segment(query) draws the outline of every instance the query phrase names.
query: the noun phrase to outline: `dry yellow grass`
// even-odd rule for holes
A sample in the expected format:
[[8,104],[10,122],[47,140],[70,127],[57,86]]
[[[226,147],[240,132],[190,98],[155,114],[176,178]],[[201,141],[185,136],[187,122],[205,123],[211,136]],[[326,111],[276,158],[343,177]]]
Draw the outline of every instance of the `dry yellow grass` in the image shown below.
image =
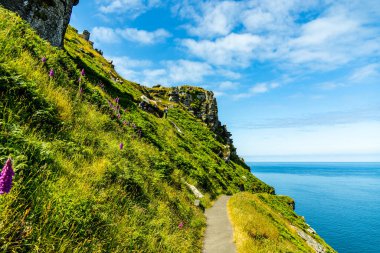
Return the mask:
[[262,252],[314,252],[290,227],[289,221],[283,218],[280,214],[276,212],[259,199],[257,194],[245,193],[240,193],[233,196],[228,203],[228,213],[234,229],[234,239],[239,253]]

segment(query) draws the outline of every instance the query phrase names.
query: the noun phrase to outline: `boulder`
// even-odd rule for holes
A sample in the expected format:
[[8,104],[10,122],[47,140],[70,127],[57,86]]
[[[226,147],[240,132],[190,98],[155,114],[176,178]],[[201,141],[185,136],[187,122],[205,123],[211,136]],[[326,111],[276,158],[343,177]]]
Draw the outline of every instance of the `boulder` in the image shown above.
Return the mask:
[[66,30],[69,23],[73,7],[79,3],[79,0],[0,0],[0,5],[12,11],[17,13],[35,29],[40,37],[49,41],[53,46],[62,47]]

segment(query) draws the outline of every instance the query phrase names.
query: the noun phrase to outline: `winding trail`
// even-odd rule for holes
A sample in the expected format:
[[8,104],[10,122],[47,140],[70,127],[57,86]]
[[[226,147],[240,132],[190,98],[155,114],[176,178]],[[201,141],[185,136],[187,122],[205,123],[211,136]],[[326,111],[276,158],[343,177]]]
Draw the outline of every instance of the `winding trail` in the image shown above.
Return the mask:
[[233,230],[230,221],[228,217],[227,208],[227,203],[230,197],[231,196],[222,195],[215,203],[213,207],[206,209],[205,213],[207,220],[207,225],[204,244],[203,253],[232,253],[236,252],[235,245],[233,241]]

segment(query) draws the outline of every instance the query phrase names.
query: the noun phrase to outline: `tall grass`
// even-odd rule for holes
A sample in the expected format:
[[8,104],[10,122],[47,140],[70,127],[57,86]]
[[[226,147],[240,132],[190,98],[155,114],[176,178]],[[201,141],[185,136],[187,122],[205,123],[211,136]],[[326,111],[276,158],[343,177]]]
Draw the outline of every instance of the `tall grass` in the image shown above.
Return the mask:
[[[72,29],[68,29],[64,51],[54,48],[39,38],[29,25],[12,13],[0,8],[0,163],[4,163],[8,156],[13,156],[15,172],[14,186],[9,194],[0,196],[0,251],[5,252],[201,252],[205,220],[202,210],[217,194],[238,192],[241,186],[250,191],[273,192],[272,188],[257,179],[245,168],[232,162],[228,164],[216,155],[223,146],[205,124],[197,120],[179,106],[169,111],[168,119],[158,118],[137,108],[138,98],[147,91],[137,84],[120,78],[111,65]],[[197,186],[205,195],[199,208],[193,205],[195,198],[184,182],[189,182]],[[121,112],[117,112],[108,105],[117,106],[113,100],[120,97]],[[174,122],[184,132],[180,135],[170,122]],[[79,83],[80,72],[84,67],[86,74]],[[53,77],[48,77],[51,68],[55,73]],[[123,83],[114,82],[113,78],[122,79]],[[119,149],[120,141],[124,143],[124,149]],[[142,129],[140,137],[136,128]],[[46,56],[46,63],[40,60]],[[181,222],[184,228],[177,228]],[[78,92],[81,86],[83,93]]]
[[[315,252],[315,250],[309,247],[305,241],[298,235],[293,226],[306,230],[307,226],[302,218],[294,213],[291,204],[293,201],[288,197],[271,195],[263,193],[255,194],[244,192],[235,195],[228,201],[228,212],[234,231],[234,240],[236,243],[238,253],[260,252],[264,253],[275,252]],[[325,243],[318,235],[311,235],[326,248],[326,252],[335,252],[332,248]]]

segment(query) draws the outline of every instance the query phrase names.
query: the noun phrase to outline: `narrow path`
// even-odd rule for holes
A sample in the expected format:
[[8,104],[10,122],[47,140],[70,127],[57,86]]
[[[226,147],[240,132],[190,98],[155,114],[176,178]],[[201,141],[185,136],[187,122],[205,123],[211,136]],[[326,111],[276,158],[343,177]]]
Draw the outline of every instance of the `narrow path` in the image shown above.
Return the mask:
[[229,220],[227,210],[227,203],[230,197],[230,196],[223,195],[216,201],[213,207],[206,209],[205,213],[207,220],[207,225],[204,244],[203,253],[232,253],[236,252],[235,246],[233,240],[233,232],[232,227]]

